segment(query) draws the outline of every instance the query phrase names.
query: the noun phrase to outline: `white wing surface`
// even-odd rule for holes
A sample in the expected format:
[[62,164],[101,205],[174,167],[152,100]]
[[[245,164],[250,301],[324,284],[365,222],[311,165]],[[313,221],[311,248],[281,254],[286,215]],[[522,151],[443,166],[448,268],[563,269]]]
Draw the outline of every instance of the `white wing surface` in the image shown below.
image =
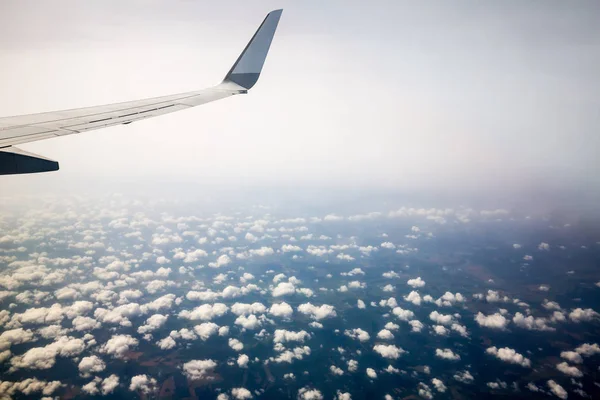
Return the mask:
[[280,18],[282,10],[275,10],[268,14],[223,81],[219,85],[206,89],[184,93],[114,104],[35,114],[0,118],[0,175],[54,171],[59,169],[58,162],[17,149],[14,145],[93,130],[137,121],[189,108],[238,94],[245,94],[258,80]]

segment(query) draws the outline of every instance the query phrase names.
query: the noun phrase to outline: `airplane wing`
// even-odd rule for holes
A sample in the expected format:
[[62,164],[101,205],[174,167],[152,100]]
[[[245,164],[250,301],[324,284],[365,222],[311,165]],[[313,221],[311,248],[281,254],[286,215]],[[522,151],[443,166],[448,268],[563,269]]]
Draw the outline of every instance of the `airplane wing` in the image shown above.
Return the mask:
[[189,108],[238,94],[245,94],[258,80],[280,18],[282,10],[275,10],[268,14],[223,81],[218,85],[207,89],[178,94],[120,103],[76,109],[10,117],[0,118],[0,175],[54,171],[59,169],[58,162],[21,150],[13,145],[84,132],[137,121]]

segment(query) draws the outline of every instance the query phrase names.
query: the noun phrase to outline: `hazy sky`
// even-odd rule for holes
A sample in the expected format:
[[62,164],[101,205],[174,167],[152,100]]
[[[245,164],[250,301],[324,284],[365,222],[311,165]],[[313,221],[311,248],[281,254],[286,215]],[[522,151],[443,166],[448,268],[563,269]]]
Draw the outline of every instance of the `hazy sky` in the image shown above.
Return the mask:
[[600,4],[596,1],[464,1],[298,2],[276,1],[142,1],[71,1],[0,1],[0,115],[6,116],[101,104],[193,90],[219,83],[268,11],[284,7],[284,12],[261,78],[249,95],[239,96],[135,124],[29,144],[20,147],[60,161],[60,172],[1,178],[4,190],[86,182],[92,185],[114,181],[185,181],[199,184],[208,182],[398,188],[464,187],[505,188],[583,184],[591,190],[600,186],[599,136],[600,112]]

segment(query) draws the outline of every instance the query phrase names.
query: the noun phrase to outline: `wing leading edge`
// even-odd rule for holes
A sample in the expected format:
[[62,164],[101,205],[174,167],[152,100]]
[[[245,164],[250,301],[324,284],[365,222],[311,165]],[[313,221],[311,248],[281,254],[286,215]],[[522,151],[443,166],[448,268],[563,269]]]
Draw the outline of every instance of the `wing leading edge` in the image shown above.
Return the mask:
[[268,14],[248,44],[222,82],[216,86],[206,89],[178,94],[100,106],[59,111],[11,117],[0,118],[0,175],[44,172],[58,170],[58,162],[27,152],[12,146],[19,144],[99,129],[116,125],[125,124],[185,109],[239,94],[244,94],[255,85],[259,77],[279,21],[282,10],[275,10]]

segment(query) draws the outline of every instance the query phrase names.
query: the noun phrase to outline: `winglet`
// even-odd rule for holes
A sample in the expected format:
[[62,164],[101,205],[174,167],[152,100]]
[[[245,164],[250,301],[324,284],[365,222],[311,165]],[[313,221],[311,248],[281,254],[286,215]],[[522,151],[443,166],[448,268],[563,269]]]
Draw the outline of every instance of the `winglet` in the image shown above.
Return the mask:
[[252,88],[258,80],[280,18],[283,10],[275,10],[269,13],[226,76],[223,82],[233,82],[247,89]]

